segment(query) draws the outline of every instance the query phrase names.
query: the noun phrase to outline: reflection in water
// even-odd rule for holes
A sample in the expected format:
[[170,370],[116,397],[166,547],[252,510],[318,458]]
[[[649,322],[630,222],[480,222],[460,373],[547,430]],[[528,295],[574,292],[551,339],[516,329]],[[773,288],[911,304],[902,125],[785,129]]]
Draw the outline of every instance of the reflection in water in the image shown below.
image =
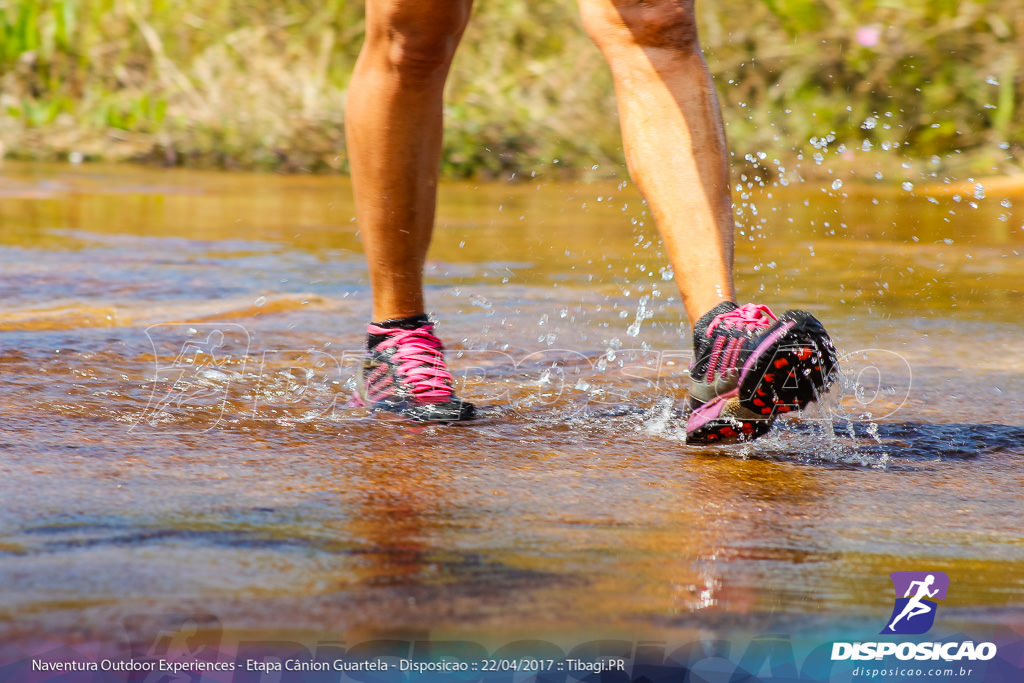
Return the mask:
[[613,185],[455,186],[444,190],[428,291],[465,397],[483,404],[482,418],[469,426],[415,426],[373,417],[348,405],[368,296],[348,190],[340,179],[5,165],[0,182],[1,337],[0,430],[0,632],[21,639],[81,629],[100,641],[111,616],[187,603],[234,626],[327,629],[478,628],[493,632],[687,628],[738,620],[752,624],[827,614],[874,615],[892,608],[888,572],[927,565],[952,576],[960,609],[993,622],[1022,601],[1024,582],[1020,531],[1005,522],[1019,516],[1024,429],[1020,303],[1021,189],[1006,185],[964,189],[790,188],[739,191],[739,287],[751,298],[811,309],[830,326],[844,356],[842,378],[816,409],[782,423],[767,439],[732,448],[686,446],[680,418],[690,354],[687,325],[645,208],[630,188]]

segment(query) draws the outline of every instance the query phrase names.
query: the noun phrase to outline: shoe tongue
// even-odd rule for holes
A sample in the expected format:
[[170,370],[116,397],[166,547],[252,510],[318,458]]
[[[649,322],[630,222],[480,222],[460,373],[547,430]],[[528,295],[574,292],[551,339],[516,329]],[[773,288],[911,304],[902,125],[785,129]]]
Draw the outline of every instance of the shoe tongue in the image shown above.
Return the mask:
[[694,335],[695,339],[702,338],[705,334],[708,327],[713,319],[719,315],[730,312],[739,308],[737,304],[731,301],[724,301],[703,315],[694,325]]

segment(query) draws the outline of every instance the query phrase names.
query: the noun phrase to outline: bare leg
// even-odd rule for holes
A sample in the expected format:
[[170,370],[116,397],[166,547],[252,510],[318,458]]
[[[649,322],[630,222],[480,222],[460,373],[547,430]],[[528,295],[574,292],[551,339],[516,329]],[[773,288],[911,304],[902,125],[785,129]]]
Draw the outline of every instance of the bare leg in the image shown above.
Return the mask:
[[366,4],[367,24],[366,39],[351,80],[346,115],[346,131],[359,228],[368,263],[373,294],[373,321],[424,314],[423,269],[433,227],[442,133],[442,94],[451,61],[470,14],[471,0],[375,0]]
[[692,322],[724,300],[735,300],[732,276],[733,246],[733,223],[724,132],[717,100],[697,39],[693,0],[579,0],[585,26],[607,59],[613,73],[628,167],[635,183],[646,198],[662,236],[687,314]]
[[[717,99],[697,41],[694,0],[579,0],[585,26],[611,65],[616,88],[626,156],[632,176],[646,198],[660,230],[688,316],[693,324],[726,299],[735,303],[732,278],[733,224],[724,133]],[[721,443],[755,438],[768,432],[777,414],[804,408],[825,390],[836,365],[834,346],[819,321],[804,311],[787,311],[781,320],[763,306],[718,309],[715,321],[694,332],[694,361],[690,368],[689,414],[686,425],[687,443]],[[790,366],[786,374],[775,369]],[[799,383],[788,379],[804,377]]]

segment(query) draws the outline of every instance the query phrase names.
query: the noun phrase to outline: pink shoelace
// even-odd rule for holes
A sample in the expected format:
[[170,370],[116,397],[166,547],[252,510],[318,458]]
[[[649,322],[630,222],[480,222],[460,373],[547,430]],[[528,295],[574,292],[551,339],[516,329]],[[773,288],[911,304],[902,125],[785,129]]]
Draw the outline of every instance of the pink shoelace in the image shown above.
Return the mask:
[[432,333],[433,325],[429,323],[414,330],[390,329],[369,325],[368,330],[370,334],[388,335],[386,339],[380,342],[376,348],[380,351],[395,348],[392,360],[396,365],[403,384],[411,390],[415,398],[425,402],[446,402],[452,398],[452,375],[447,371],[444,359],[442,342]]
[[767,327],[779,319],[768,306],[749,303],[736,309],[716,316],[709,324],[706,331],[706,336],[710,338],[715,329],[720,325],[737,328],[747,332],[762,328]]

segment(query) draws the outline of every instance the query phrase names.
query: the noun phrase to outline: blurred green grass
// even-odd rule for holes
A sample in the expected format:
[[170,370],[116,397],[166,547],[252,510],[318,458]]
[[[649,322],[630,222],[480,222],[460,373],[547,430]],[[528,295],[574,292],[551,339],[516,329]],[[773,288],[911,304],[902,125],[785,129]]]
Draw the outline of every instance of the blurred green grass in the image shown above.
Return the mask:
[[[167,164],[318,172],[347,170],[342,124],[348,81],[363,35],[363,2],[325,0],[0,0],[0,149],[8,158],[146,160]],[[753,4],[722,0],[698,4],[704,49],[721,97],[734,161],[765,176],[795,165],[812,174],[816,166],[862,159],[925,160],[932,167],[983,173],[1018,172],[1022,156],[1024,79],[1024,17],[1014,0],[767,0]],[[602,59],[582,31],[574,2],[480,0],[452,71],[447,97],[444,172],[449,177],[507,177],[533,174],[624,174],[611,80]]]

